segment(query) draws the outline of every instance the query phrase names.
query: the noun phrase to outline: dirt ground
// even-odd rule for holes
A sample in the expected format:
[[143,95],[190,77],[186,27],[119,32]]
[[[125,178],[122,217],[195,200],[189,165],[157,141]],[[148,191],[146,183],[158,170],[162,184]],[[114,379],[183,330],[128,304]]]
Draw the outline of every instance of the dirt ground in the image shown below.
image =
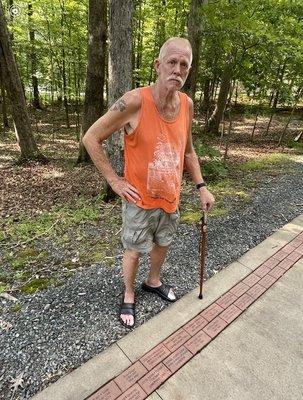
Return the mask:
[[[38,145],[43,154],[49,158],[49,163],[42,165],[35,162],[30,162],[22,166],[12,165],[13,160],[19,156],[19,149],[12,132],[5,138],[0,141],[0,179],[3,183],[0,188],[1,203],[0,208],[0,214],[2,218],[12,217],[18,219],[19,216],[24,214],[33,216],[42,212],[49,210],[54,206],[73,202],[76,198],[82,195],[88,198],[97,196],[101,191],[103,179],[94,166],[87,166],[75,165],[78,153],[78,143],[76,135],[75,115],[71,115],[71,128],[67,129],[63,119],[63,114],[61,110],[61,121],[56,121],[56,130],[52,134],[52,125],[50,121],[50,113],[46,110],[39,112],[37,125],[33,122],[34,131],[38,130]],[[254,136],[254,142],[250,140],[254,122],[254,115],[248,117],[237,115],[233,116],[233,124],[228,149],[228,162],[232,165],[273,153],[291,153],[295,150],[284,146],[277,147],[278,140],[285,123],[287,113],[283,112],[273,118],[269,134],[265,134],[269,117],[259,116]],[[202,141],[218,149],[224,155],[226,136],[224,136],[220,147],[220,138],[208,138],[203,132],[203,119],[196,119],[193,130],[196,138],[201,137]],[[285,138],[286,142],[294,138],[302,129],[302,116],[298,115],[293,118]]]
[[[71,127],[67,129],[62,111],[56,113],[56,124],[52,127],[50,111],[44,110],[32,116],[33,128],[40,150],[50,161],[44,165],[32,161],[22,165],[13,164],[19,155],[19,148],[11,131],[0,142],[0,217],[0,256],[2,260],[0,268],[0,290],[21,291],[32,293],[37,289],[44,289],[50,284],[59,285],[75,271],[101,259],[110,266],[115,253],[121,251],[119,234],[121,230],[120,205],[119,200],[109,204],[104,203],[100,195],[103,183],[103,178],[93,165],[76,165],[78,153],[78,144],[74,114],[70,115]],[[255,160],[270,154],[290,154],[298,152],[298,149],[285,146],[276,147],[288,114],[281,113],[274,117],[269,133],[265,134],[269,117],[259,117],[253,143],[250,138],[254,122],[254,116],[234,115],[228,146],[227,161],[231,171],[248,160]],[[220,137],[210,137],[203,132],[203,119],[196,119],[192,127],[196,144],[200,141],[224,154],[227,137],[226,133],[220,142]],[[285,138],[285,143],[289,145],[302,128],[302,117],[298,115],[293,118]],[[183,202],[189,205],[189,223],[195,210],[191,203],[193,189],[191,184],[184,184]],[[207,157],[201,157],[202,171],[204,162],[207,162]],[[11,233],[18,230],[19,238]],[[248,199],[240,193],[243,199]]]

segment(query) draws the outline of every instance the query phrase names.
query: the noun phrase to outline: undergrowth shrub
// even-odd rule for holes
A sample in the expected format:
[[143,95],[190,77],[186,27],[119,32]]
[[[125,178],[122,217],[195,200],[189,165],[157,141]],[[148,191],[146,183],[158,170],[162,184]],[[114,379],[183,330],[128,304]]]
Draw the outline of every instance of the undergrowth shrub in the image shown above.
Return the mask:
[[211,146],[198,142],[195,147],[197,155],[202,158],[202,162],[203,176],[208,181],[216,181],[228,177],[228,170],[227,165],[222,158],[220,152],[215,148]]

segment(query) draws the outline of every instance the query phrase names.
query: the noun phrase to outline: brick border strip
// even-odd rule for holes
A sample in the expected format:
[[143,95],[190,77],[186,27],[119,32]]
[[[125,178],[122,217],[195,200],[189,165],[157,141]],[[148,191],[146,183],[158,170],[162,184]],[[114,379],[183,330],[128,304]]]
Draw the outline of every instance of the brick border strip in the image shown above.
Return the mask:
[[303,258],[303,231],[292,240],[264,262],[257,268],[184,325],[145,354],[119,375],[107,382],[92,395],[85,400],[141,400],[145,399],[200,351],[263,294],[293,266],[299,259]]

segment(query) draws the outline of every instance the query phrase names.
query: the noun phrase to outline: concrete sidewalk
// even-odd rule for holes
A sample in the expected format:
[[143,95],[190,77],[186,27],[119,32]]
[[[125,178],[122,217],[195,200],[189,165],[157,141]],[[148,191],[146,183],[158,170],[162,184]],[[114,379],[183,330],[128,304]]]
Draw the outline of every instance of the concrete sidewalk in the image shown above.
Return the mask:
[[254,399],[297,400],[303,399],[303,290],[302,278],[303,274],[303,264],[302,260],[291,269],[268,291],[203,350],[157,390],[160,400],[198,400],[202,399],[215,400],[250,400]]
[[257,399],[292,400],[301,399],[303,391],[303,249],[303,218],[302,214],[204,284],[204,300],[197,300],[198,289],[193,291],[98,355],[68,375],[60,379],[32,398],[36,400],[127,400],[156,399],[161,400],[247,400]]

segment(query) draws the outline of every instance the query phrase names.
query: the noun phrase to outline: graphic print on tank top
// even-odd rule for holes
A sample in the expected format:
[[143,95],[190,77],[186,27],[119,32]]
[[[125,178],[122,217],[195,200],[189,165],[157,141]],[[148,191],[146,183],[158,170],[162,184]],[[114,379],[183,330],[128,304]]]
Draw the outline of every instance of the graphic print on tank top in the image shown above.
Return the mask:
[[176,199],[178,189],[180,162],[180,156],[178,152],[174,150],[165,133],[161,132],[157,139],[157,141],[152,162],[148,163],[147,186],[147,192],[151,197],[156,198],[164,199],[170,203],[173,203]]

